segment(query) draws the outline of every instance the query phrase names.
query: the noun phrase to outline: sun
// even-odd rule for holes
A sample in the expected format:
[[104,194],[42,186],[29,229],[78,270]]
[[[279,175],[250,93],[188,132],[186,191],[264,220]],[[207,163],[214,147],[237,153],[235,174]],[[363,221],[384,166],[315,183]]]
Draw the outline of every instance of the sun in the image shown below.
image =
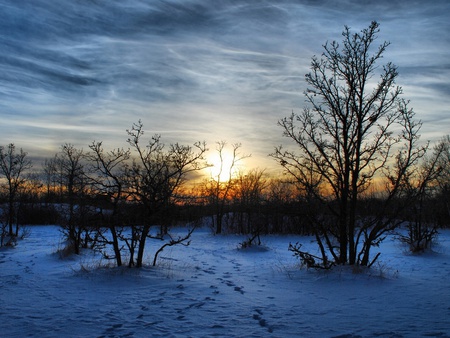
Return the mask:
[[236,168],[235,167],[234,159],[232,154],[223,150],[222,153],[214,153],[209,156],[207,161],[211,166],[207,168],[208,175],[213,179],[217,181],[224,182],[229,181],[232,177]]

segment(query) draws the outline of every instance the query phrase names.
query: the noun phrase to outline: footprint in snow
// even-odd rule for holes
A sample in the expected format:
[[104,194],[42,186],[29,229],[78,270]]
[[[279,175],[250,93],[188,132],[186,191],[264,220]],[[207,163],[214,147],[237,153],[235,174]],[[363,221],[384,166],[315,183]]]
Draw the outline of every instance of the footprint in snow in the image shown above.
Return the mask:
[[205,304],[205,302],[195,302],[197,303],[190,304],[187,308],[187,309],[196,308],[200,308],[204,306]]
[[[263,317],[262,319],[263,313],[260,309],[255,309],[256,314],[253,314],[253,319],[259,322],[257,323],[262,327],[267,327],[267,322]],[[271,327],[269,327],[267,328],[268,332],[272,333],[273,332],[273,328]]]
[[230,287],[236,286],[235,285],[232,281],[227,280],[226,279],[225,284]]
[[242,290],[242,287],[235,286],[234,289],[236,291],[241,293],[242,294],[246,293]]
[[216,295],[219,294],[218,287],[214,285],[211,285],[210,288],[211,289],[215,290],[212,292],[212,293]]

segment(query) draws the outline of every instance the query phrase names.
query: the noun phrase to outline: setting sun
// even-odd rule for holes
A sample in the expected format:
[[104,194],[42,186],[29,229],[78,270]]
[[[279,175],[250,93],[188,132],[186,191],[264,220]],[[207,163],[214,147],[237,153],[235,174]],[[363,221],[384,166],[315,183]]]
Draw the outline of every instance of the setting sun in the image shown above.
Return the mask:
[[206,169],[208,174],[212,179],[217,180],[224,182],[230,180],[232,177],[236,168],[234,168],[235,164],[233,161],[233,155],[229,152],[223,150],[222,153],[215,153],[211,154],[208,158],[208,162],[211,166]]
[[207,161],[210,166],[206,170],[206,174],[212,179],[221,182],[226,182],[232,179],[243,167],[242,160],[251,156],[249,155],[242,154],[240,150],[241,146],[240,142],[228,145],[225,141],[216,142],[215,151],[210,152],[207,157]]

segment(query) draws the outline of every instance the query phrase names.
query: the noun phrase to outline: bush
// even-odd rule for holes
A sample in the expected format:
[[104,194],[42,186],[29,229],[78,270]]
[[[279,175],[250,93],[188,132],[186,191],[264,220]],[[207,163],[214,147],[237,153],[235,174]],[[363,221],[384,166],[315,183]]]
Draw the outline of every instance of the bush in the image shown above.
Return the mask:
[[433,226],[428,226],[419,224],[415,222],[409,222],[407,226],[407,231],[406,235],[401,233],[397,233],[400,241],[408,245],[410,252],[416,253],[423,252],[430,249],[433,243],[437,238],[438,234],[437,228]]

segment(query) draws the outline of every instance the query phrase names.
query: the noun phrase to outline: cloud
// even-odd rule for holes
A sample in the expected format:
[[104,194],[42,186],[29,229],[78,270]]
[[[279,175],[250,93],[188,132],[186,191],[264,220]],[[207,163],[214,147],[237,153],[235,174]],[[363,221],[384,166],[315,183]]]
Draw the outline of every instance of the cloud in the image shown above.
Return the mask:
[[392,61],[399,66],[399,81],[417,109],[431,125],[425,132],[434,133],[439,114],[448,114],[448,87],[450,43],[448,39],[450,4],[443,0],[430,2],[408,1],[361,1],[227,0],[223,1],[187,0],[146,1],[142,0],[102,1],[81,0],[35,1],[0,0],[0,9],[3,15],[0,24],[0,115],[7,122],[0,125],[0,140],[2,144],[12,142],[27,144],[33,153],[34,138],[40,141],[40,153],[47,146],[50,154],[67,140],[84,147],[94,139],[116,146],[122,144],[126,137],[125,130],[141,118],[149,134],[160,133],[167,142],[193,142],[199,140],[241,142],[248,153],[257,153],[261,163],[267,160],[265,154],[284,141],[276,124],[278,120],[303,106],[304,76],[309,70],[311,56],[321,54],[325,41],[340,40],[343,27],[348,24],[354,32],[364,28],[374,19],[381,23],[380,41],[388,40],[392,42],[385,56],[385,61]]

